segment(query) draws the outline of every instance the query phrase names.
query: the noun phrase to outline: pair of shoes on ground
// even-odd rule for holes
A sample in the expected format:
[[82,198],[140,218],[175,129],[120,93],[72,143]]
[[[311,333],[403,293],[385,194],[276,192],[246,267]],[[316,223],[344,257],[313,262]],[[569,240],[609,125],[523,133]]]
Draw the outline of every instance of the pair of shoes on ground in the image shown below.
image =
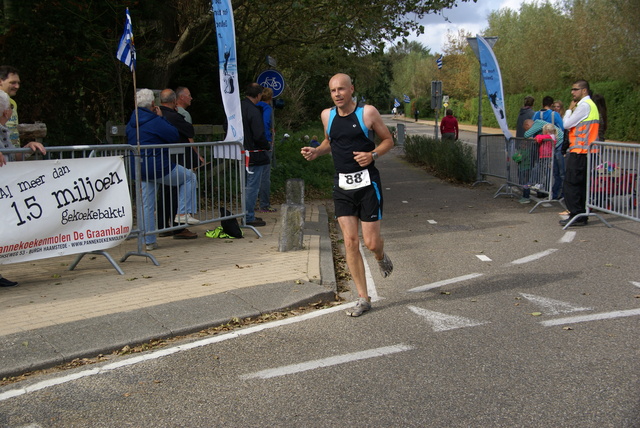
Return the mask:
[[0,287],[5,288],[13,287],[18,286],[18,282],[12,281],[9,280],[3,277],[0,277]]
[[174,222],[179,224],[183,224],[196,225],[200,223],[200,221],[189,214],[177,214],[174,219]]
[[262,218],[256,217],[255,216],[254,220],[246,222],[246,225],[256,227],[266,226],[266,223]]
[[268,207],[266,208],[261,208],[257,210],[258,212],[263,213],[273,213],[277,212],[277,209],[272,207]]
[[[584,226],[588,225],[588,219],[587,217],[583,217],[573,222],[570,226]],[[569,217],[569,218],[562,220],[558,221],[561,226],[566,226],[573,218],[574,217]]]

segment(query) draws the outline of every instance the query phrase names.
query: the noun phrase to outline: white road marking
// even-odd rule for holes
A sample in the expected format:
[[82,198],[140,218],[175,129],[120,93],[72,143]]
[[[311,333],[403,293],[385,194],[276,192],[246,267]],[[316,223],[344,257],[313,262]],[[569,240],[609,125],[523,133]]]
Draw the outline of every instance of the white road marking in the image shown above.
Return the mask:
[[446,285],[464,281],[482,276],[484,275],[480,273],[474,273],[458,277],[440,281],[413,288],[407,291],[409,292],[421,292],[426,291]]
[[477,258],[482,261],[488,262],[492,261],[488,256],[484,255],[476,255]]
[[584,307],[580,307],[574,306],[566,302],[534,295],[522,293],[518,293],[523,297],[531,302],[544,308],[543,312],[544,314],[555,315],[580,311],[592,310],[592,308]]
[[277,368],[263,370],[241,376],[244,380],[255,378],[265,379],[293,374],[316,369],[326,367],[367,359],[374,358],[415,349],[411,346],[401,344],[397,345],[384,347],[358,352],[346,354],[310,361],[304,363],[294,364]]
[[467,318],[431,311],[413,306],[408,306],[410,310],[420,316],[424,317],[429,324],[431,324],[433,331],[437,332],[482,325],[489,322],[479,321]]
[[567,231],[559,241],[559,243],[568,243],[572,242],[576,235],[576,232],[574,231]]
[[428,223],[431,224],[437,224],[437,221],[433,220],[428,220]]
[[543,321],[539,323],[547,327],[568,324],[599,320],[610,319],[640,315],[640,307],[639,309],[623,310],[597,314],[579,316],[569,317],[552,320]]
[[633,285],[640,288],[640,282],[630,281],[632,285]]
[[534,261],[549,255],[557,251],[557,249],[550,249],[519,259],[515,260],[510,263],[511,264],[517,265],[518,264],[522,264]]
[[197,348],[247,335],[282,326],[304,321],[325,315],[329,313],[340,311],[355,305],[355,301],[350,303],[312,312],[302,315],[268,323],[257,325],[226,334],[214,336],[200,340],[181,345],[127,358],[122,358],[117,361],[98,367],[92,367],[70,374],[42,381],[26,387],[10,390],[0,394],[0,402],[15,397],[73,381],[79,379],[105,373],[123,367],[130,366],[147,361],[153,360],[179,352]]

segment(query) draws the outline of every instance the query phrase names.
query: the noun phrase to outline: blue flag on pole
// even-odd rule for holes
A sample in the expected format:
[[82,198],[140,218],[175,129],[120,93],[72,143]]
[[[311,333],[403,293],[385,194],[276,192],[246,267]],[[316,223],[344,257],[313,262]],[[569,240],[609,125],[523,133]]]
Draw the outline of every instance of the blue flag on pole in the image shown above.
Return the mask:
[[438,68],[438,69],[442,69],[443,65],[443,55],[441,54],[439,58],[436,61]]
[[481,74],[485,85],[486,91],[497,121],[504,134],[507,139],[511,139],[511,134],[507,124],[503,87],[501,74],[499,65],[491,46],[483,37],[477,35],[479,59],[481,70]]
[[116,57],[128,66],[132,72],[135,70],[136,62],[136,55],[132,27],[132,23],[128,7],[126,10],[126,19],[124,31],[119,43]]
[[403,97],[404,95],[404,102],[406,103],[410,103],[410,99],[408,95],[404,94]]
[[398,98],[394,98],[394,106],[395,108],[400,107],[401,103],[396,99]]

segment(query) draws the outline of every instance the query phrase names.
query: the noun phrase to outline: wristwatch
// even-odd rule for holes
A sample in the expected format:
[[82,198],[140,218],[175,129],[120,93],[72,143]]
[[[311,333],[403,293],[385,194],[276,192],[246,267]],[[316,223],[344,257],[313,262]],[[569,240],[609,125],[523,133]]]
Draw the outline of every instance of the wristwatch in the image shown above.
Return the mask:
[[378,155],[377,152],[373,151],[370,153],[372,154],[372,158],[374,161],[378,159]]

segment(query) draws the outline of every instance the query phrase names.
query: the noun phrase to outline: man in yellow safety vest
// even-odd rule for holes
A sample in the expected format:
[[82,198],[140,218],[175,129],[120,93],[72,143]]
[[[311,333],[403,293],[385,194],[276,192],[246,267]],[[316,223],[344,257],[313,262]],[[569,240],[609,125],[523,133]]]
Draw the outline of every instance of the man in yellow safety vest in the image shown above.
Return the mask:
[[[559,221],[564,226],[575,217],[586,212],[587,162],[587,154],[596,150],[588,146],[597,139],[599,127],[599,115],[597,107],[590,97],[590,90],[588,82],[584,80],[578,80],[571,87],[572,101],[563,118],[564,128],[569,131],[569,145],[566,160],[566,169],[564,185],[564,192],[565,204],[569,213],[569,219]],[[574,226],[582,226],[587,225],[588,217],[577,218],[571,225]]]

